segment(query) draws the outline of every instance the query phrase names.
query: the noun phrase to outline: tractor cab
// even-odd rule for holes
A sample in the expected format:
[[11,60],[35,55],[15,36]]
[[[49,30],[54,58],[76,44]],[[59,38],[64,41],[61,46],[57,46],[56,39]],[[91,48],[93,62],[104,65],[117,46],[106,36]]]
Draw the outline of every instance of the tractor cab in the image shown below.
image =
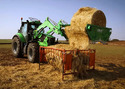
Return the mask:
[[37,29],[39,25],[43,24],[39,21],[28,21],[28,20],[25,22],[22,21],[22,18],[21,21],[22,22],[21,25],[20,30],[19,28],[18,33],[22,33],[22,34],[26,40],[27,42],[33,39],[33,31]]

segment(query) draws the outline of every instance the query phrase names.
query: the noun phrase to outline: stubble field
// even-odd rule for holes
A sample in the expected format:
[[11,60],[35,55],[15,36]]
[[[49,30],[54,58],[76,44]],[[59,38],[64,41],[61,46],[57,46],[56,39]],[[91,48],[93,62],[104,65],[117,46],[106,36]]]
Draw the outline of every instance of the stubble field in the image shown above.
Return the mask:
[[17,58],[13,57],[11,50],[11,45],[9,44],[1,44],[0,47],[0,89],[25,89],[30,89],[34,88],[39,89],[82,89],[94,89],[92,88],[99,89],[125,89],[125,43],[124,41],[122,42],[111,42],[107,45],[101,45],[95,44],[97,45],[91,45],[90,48],[96,49],[96,57],[95,66],[96,64],[95,70],[92,70],[88,71],[88,76],[83,79],[79,79],[75,78],[70,75],[69,76],[65,76],[65,80],[63,82],[61,78],[62,77],[60,72],[59,72],[52,66],[48,64],[42,64],[40,70],[39,69],[39,64],[37,63],[29,63],[27,58],[26,56],[23,58]]

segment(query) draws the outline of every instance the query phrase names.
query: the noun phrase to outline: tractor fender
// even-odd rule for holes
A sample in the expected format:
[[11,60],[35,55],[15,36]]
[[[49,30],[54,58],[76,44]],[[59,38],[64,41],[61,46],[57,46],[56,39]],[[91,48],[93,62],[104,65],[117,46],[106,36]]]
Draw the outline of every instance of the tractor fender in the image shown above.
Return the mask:
[[14,35],[12,39],[15,37],[18,37],[22,43],[25,43],[26,41],[22,33],[18,33]]

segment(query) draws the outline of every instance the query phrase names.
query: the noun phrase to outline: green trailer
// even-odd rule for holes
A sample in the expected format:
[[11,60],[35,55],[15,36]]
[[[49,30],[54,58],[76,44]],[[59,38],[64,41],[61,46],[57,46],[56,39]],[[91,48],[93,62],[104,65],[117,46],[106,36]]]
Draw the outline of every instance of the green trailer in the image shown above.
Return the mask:
[[109,41],[109,40],[111,33],[112,29],[110,28],[98,26],[97,25],[87,24],[86,29],[86,33],[87,31],[88,36],[92,43],[94,43],[99,42],[104,43],[108,41]]

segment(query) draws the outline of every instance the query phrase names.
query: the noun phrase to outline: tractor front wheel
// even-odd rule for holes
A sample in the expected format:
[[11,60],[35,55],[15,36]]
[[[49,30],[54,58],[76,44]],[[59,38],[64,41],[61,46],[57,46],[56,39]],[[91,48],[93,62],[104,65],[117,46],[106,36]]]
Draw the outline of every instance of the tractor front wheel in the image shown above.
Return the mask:
[[18,57],[23,57],[23,53],[21,45],[21,42],[19,38],[18,37],[14,37],[12,40],[12,52],[15,57],[20,58]]
[[29,62],[34,63],[34,62],[38,62],[39,56],[39,47],[38,43],[30,43],[28,46],[27,54],[29,61]]

